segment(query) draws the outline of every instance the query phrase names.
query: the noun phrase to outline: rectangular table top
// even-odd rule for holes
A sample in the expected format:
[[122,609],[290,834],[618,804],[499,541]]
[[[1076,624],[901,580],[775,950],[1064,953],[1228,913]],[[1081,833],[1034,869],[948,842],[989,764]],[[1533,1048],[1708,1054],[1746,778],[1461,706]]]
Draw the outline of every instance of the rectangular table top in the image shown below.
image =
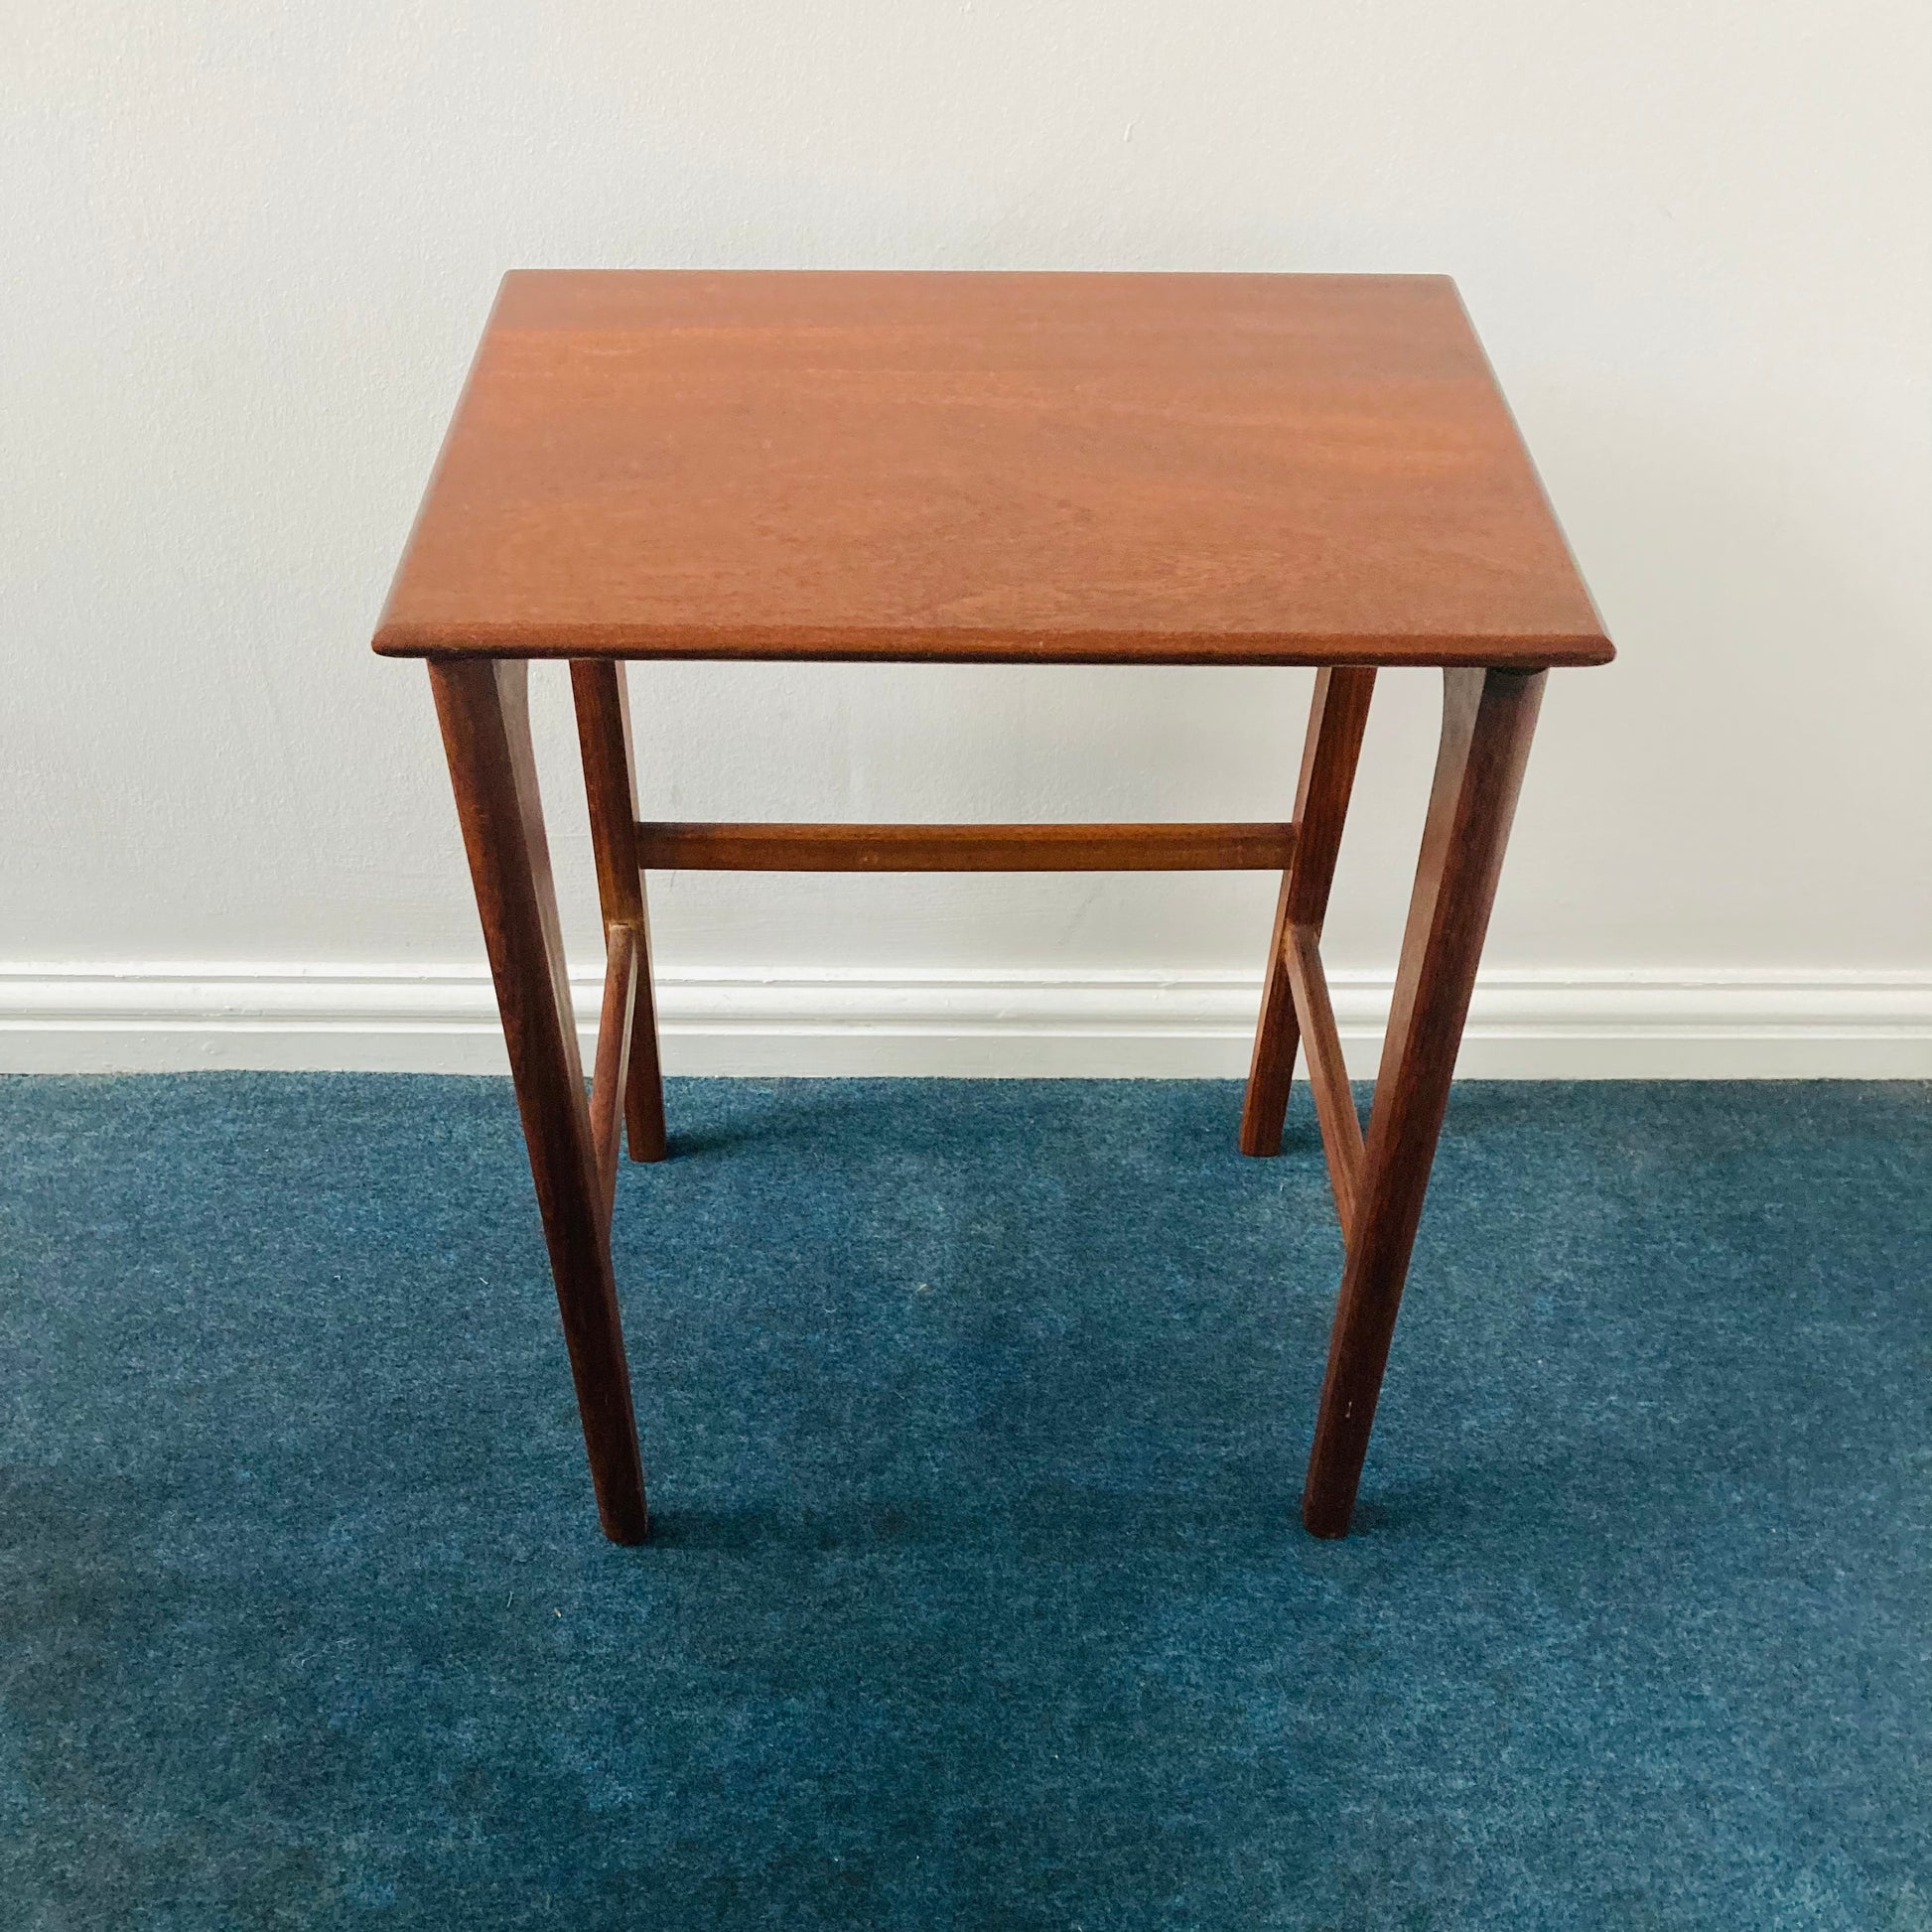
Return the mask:
[[1443,277],[1200,274],[541,271],[506,275],[373,640],[383,654],[1155,663],[1548,665],[1603,663],[1612,651],[1451,282]]

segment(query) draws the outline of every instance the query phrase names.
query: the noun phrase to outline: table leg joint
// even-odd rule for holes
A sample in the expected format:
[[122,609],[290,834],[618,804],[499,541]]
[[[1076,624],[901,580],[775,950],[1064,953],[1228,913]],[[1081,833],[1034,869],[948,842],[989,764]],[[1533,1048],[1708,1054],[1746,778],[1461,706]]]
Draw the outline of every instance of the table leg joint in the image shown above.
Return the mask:
[[1284,947],[1284,961],[1301,1036],[1307,1052],[1316,1115],[1338,1217],[1345,1242],[1353,1229],[1364,1162],[1364,1136],[1352,1093],[1314,926],[1291,924]]
[[607,934],[607,964],[589,1108],[595,1165],[600,1185],[607,1228],[613,1210],[641,954],[639,927],[621,923],[611,926]]
[[1264,1157],[1279,1154],[1300,1038],[1290,978],[1291,933],[1300,926],[1318,937],[1324,916],[1376,675],[1371,667],[1328,667],[1316,674],[1295,799],[1292,860],[1284,870],[1265,972],[1262,1001],[1239,1132],[1239,1147],[1245,1155]]

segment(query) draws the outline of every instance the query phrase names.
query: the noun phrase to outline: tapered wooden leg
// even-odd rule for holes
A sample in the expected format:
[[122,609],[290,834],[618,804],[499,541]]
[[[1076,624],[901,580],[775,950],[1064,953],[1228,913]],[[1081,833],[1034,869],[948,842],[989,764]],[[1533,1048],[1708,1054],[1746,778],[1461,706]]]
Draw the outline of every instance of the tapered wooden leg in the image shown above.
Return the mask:
[[527,665],[520,660],[431,662],[430,675],[490,962],[543,1223],[602,1526],[615,1543],[640,1543],[647,1529],[642,1471],[604,1212],[528,726]]
[[628,1149],[633,1162],[656,1162],[666,1158],[667,1140],[649,948],[647,909],[636,837],[636,817],[625,683],[621,664],[611,660],[572,660],[571,671],[603,915],[607,929],[620,924],[633,929],[637,968],[624,1104]]
[[1339,1537],[1347,1533],[1398,1309],[1546,674],[1447,670],[1443,734],[1368,1133],[1360,1193],[1350,1234],[1303,1505],[1304,1525],[1316,1536]]
[[1291,866],[1282,881],[1239,1135],[1240,1152],[1253,1156],[1274,1156],[1280,1152],[1299,1039],[1289,972],[1290,937],[1297,927],[1308,927],[1311,939],[1320,935],[1375,680],[1373,668],[1335,667],[1317,672],[1296,797],[1297,842]]

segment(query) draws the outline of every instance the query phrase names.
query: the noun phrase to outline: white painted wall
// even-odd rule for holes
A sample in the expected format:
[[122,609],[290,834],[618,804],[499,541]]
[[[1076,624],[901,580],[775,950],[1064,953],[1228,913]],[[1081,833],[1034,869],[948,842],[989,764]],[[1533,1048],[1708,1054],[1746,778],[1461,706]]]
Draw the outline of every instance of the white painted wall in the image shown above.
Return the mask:
[[[473,972],[481,951],[420,671],[372,659],[365,639],[497,274],[511,264],[1445,270],[1458,277],[1623,655],[1616,668],[1554,678],[1490,945],[1500,1065],[1516,1071],[1932,1071],[1932,15],[1919,0],[1541,1],[1003,0],[431,6],[16,0],[0,22],[0,492],[5,815],[0,831],[0,1064],[472,1063],[487,1036]],[[1272,893],[1259,879],[684,879],[656,886],[655,919],[685,1065],[907,1064],[1099,1069],[1233,1065]],[[669,666],[632,671],[650,815],[1275,817],[1291,795],[1305,673]],[[1413,674],[1384,678],[1330,929],[1330,953],[1365,1029],[1393,956],[1433,733],[1434,688]],[[580,818],[562,852],[573,935],[594,944]],[[569,774],[559,672],[538,675],[549,769]],[[865,1043],[909,1000],[927,1044]]]

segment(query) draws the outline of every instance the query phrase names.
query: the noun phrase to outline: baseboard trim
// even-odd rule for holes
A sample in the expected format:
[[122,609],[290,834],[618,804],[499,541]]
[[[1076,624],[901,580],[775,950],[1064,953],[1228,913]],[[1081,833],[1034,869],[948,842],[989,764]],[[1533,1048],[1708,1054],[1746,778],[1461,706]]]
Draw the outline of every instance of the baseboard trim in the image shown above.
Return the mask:
[[[1259,991],[1255,974],[1223,973],[828,969],[670,971],[659,978],[668,1070],[740,1074],[1226,1077],[1243,1073]],[[170,962],[0,967],[0,1072],[151,1071],[203,1067],[495,1072],[505,1063],[486,972],[476,966],[344,966]],[[1932,1077],[1932,972],[1736,970],[1496,971],[1479,984],[1459,1069],[1470,1077],[1555,1078]],[[1331,975],[1338,1020],[1354,1073],[1372,1077],[1389,992],[1388,975],[1340,972]],[[572,976],[588,1039],[601,981],[590,973]]]

